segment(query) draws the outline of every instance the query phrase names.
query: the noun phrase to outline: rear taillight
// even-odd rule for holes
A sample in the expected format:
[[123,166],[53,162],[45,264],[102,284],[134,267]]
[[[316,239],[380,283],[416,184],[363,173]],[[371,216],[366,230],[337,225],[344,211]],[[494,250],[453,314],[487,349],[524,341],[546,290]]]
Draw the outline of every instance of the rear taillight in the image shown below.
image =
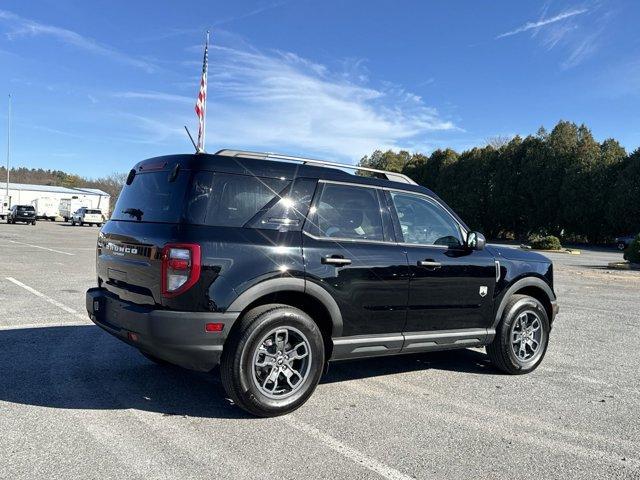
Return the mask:
[[169,298],[181,294],[193,286],[199,279],[201,268],[201,255],[200,246],[196,244],[168,244],[163,248],[162,255],[162,295]]

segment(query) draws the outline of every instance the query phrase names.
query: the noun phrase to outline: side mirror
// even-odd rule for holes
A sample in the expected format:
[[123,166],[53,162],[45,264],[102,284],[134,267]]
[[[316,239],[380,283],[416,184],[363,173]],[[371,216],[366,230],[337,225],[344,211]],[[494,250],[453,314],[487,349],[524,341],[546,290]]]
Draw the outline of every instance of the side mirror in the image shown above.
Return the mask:
[[467,236],[467,240],[466,245],[468,249],[473,250],[481,250],[485,248],[486,242],[484,235],[478,232],[469,232]]

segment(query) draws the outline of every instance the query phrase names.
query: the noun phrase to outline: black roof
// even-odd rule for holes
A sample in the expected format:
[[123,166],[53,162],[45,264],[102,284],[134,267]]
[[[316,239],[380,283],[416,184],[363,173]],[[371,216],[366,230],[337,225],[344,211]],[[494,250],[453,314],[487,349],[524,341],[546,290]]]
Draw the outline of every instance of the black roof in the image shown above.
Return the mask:
[[179,163],[182,169],[209,170],[229,173],[253,175],[253,176],[290,179],[300,177],[347,182],[405,190],[437,197],[432,191],[419,185],[391,181],[386,179],[356,175],[337,168],[304,164],[270,159],[245,158],[240,156],[234,156],[210,154],[177,154],[150,158],[137,163],[134,168],[137,173],[152,170],[171,170]]

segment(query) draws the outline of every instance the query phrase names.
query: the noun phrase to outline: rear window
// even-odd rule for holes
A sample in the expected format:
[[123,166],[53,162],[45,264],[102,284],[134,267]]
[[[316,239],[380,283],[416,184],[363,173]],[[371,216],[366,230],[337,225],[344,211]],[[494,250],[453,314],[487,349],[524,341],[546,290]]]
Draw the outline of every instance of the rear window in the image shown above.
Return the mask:
[[34,207],[32,206],[18,206],[17,209],[19,211],[25,212],[23,211],[31,212],[35,211]]
[[101,214],[101,211],[96,209],[89,209],[85,211],[87,212],[85,213],[90,214]]
[[285,179],[260,177],[202,171],[194,174],[189,192],[185,218],[188,223],[215,226],[246,227],[272,229],[300,229],[307,213],[316,181],[308,179],[299,179],[294,182]]
[[115,206],[112,219],[119,220],[150,222],[175,223],[180,221],[185,192],[190,173],[186,171],[180,171],[174,181],[170,182],[169,177],[170,173],[166,171],[153,172],[136,174],[131,184],[124,186]]
[[130,185],[125,185],[114,210],[113,219],[133,221],[175,223],[183,222],[198,225],[299,230],[308,211],[315,187],[316,181],[309,179],[290,180],[281,178],[270,178],[236,174],[217,173],[210,171],[181,171],[173,182],[169,182],[169,173],[165,171],[137,174]]

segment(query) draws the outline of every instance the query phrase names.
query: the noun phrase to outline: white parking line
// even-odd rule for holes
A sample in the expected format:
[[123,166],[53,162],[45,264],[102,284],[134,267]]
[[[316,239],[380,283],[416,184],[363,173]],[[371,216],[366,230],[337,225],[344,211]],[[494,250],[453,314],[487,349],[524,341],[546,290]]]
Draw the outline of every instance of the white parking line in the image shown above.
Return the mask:
[[78,318],[85,321],[86,323],[90,323],[89,322],[86,316],[81,314],[75,310],[42,293],[23,283],[17,280],[12,277],[4,277],[9,281],[20,287],[41,298],[49,303]]
[[8,325],[4,326],[0,325],[0,331],[5,331],[26,329],[43,328],[67,327],[84,326],[88,326],[93,325],[90,321],[75,321],[73,322],[54,322],[46,323],[30,324],[12,325]]
[[45,250],[66,255],[72,256],[76,255],[73,253],[65,252],[58,250],[40,246],[12,240],[9,240],[9,242],[16,244],[26,245],[31,247]]
[[347,458],[389,480],[414,480],[414,477],[406,475],[395,469],[385,464],[380,462],[360,451],[349,446],[329,435],[310,425],[299,420],[292,415],[288,415],[280,418],[292,427],[318,440],[331,449],[339,453]]

